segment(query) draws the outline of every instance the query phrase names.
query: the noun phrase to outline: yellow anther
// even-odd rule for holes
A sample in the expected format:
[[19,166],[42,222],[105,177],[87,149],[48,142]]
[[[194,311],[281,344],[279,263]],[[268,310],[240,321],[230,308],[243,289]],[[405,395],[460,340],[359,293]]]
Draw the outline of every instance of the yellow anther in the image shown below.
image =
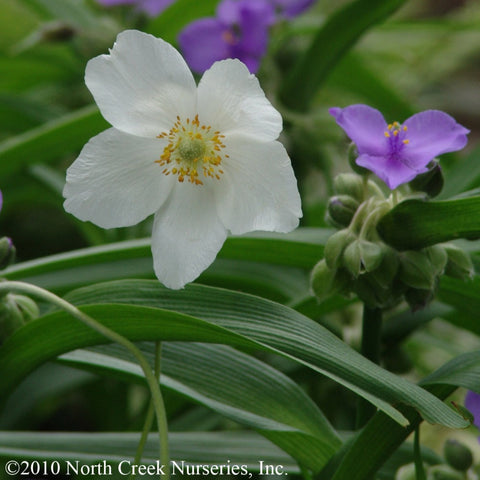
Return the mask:
[[405,139],[402,141],[405,145],[409,143],[409,140],[407,139]]
[[[162,172],[166,177],[170,174],[177,175],[180,184],[186,179],[191,183],[197,185],[203,185],[203,181],[199,177],[199,171],[197,167],[202,167],[203,177],[221,179],[219,174],[223,174],[223,170],[216,168],[222,163],[222,157],[216,153],[225,147],[221,139],[226,138],[217,131],[211,133],[211,126],[200,124],[198,114],[191,121],[189,117],[183,122],[178,115],[175,123],[169,132],[161,132],[156,138],[169,140],[158,160],[155,161],[161,166],[165,166]],[[228,159],[228,154],[223,156]]]
[[385,131],[384,134],[386,138],[390,138],[390,135],[388,131]]

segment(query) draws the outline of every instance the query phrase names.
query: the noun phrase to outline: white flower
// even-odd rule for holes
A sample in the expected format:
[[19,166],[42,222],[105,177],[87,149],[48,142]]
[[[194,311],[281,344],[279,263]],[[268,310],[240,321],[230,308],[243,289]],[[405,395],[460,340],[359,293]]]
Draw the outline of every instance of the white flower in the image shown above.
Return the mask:
[[65,209],[80,219],[92,222],[104,228],[132,226],[155,213],[152,237],[152,250],[156,276],[169,288],[181,288],[196,277],[212,263],[227,237],[227,233],[240,234],[255,230],[286,232],[293,230],[302,214],[299,195],[290,160],[283,146],[276,140],[282,128],[282,118],[266,98],[257,80],[239,60],[227,60],[215,63],[203,76],[197,88],[193,77],[184,60],[172,46],[162,40],[138,31],[131,30],[120,33],[109,55],[101,55],[89,61],[86,70],[86,83],[106,120],[114,126],[90,140],[67,172],[67,182],[64,189]]

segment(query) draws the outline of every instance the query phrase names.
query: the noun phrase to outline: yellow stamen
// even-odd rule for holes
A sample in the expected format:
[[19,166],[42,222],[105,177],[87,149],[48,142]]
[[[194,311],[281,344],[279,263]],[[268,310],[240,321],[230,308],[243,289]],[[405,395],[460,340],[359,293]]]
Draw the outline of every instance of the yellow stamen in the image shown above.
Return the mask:
[[[223,170],[217,168],[222,162],[221,150],[226,147],[223,143],[224,135],[217,131],[211,132],[211,126],[201,125],[197,114],[192,121],[189,117],[183,122],[178,115],[175,123],[169,132],[164,132],[158,135],[157,138],[166,139],[169,143],[165,146],[159,160],[154,161],[165,168],[161,172],[167,176],[168,174],[178,175],[177,180],[182,184],[186,178],[191,184],[202,185],[206,178],[215,178],[219,180]],[[199,175],[200,166],[203,174]],[[229,156],[224,154],[225,159]]]

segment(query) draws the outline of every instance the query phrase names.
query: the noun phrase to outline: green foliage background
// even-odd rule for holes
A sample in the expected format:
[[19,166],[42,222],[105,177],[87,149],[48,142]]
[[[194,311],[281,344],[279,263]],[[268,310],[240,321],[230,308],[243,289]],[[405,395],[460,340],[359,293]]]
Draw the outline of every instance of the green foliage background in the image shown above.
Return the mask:
[[[88,139],[107,127],[82,80],[87,60],[112,46],[117,33],[127,28],[138,28],[175,43],[177,34],[190,20],[213,14],[217,0],[179,0],[157,18],[148,19],[125,7],[107,10],[88,0],[0,0],[0,187],[5,201],[0,217],[0,233],[13,238],[19,259],[2,274],[8,279],[34,283],[62,296],[138,344],[153,362],[153,340],[164,341],[161,381],[168,411],[173,459],[196,462],[248,464],[255,473],[259,460],[282,465],[289,474],[328,480],[394,479],[397,468],[413,460],[413,447],[407,437],[420,422],[426,463],[441,463],[443,439],[453,436],[471,445],[478,465],[480,454],[474,427],[462,431],[468,424],[446,399],[463,403],[464,388],[480,392],[480,278],[465,282],[444,276],[435,302],[414,315],[405,305],[387,313],[383,326],[381,367],[358,355],[360,304],[353,298],[332,297],[319,304],[309,290],[309,271],[323,257],[323,246],[332,231],[323,218],[334,175],[347,169],[345,137],[328,114],[328,107],[365,103],[381,110],[387,119],[401,121],[415,112],[430,108],[445,110],[472,131],[467,150],[441,158],[446,184],[439,200],[425,206],[405,205],[384,220],[388,241],[413,248],[458,237],[478,239],[480,231],[480,150],[477,143],[480,124],[480,5],[475,1],[360,0],[331,2],[319,0],[313,9],[295,20],[275,27],[259,76],[263,88],[284,117],[285,129],[282,139],[290,153],[302,193],[304,216],[300,229],[287,235],[257,233],[228,239],[214,264],[192,285],[180,292],[167,291],[154,278],[149,242],[150,220],[131,228],[106,231],[67,215],[62,208],[65,171]],[[133,458],[149,398],[140,370],[127,353],[65,315],[41,304],[41,317],[18,330],[0,346],[0,456],[4,458],[112,460]],[[367,426],[355,433],[354,413],[359,395],[379,409]],[[458,244],[470,252],[478,271],[479,241],[460,240]],[[150,435],[143,461],[154,461],[158,439]],[[408,232],[398,221],[400,214],[411,222]]]

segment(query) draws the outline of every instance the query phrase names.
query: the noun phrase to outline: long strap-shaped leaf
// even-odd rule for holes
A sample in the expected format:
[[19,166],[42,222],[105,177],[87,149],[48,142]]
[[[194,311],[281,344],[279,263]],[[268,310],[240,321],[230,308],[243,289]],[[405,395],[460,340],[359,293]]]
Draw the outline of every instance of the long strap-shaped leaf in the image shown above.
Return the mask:
[[[276,303],[248,295],[230,291],[193,285],[182,291],[174,291],[163,288],[156,281],[119,281],[83,288],[68,298],[75,303],[108,303],[104,305],[94,305],[83,307],[87,313],[133,341],[147,340],[196,341],[255,347],[281,354],[332,378],[371,402],[404,426],[409,422],[392,404],[402,403],[415,407],[427,421],[455,428],[466,426],[466,422],[461,416],[419,387],[390,373],[368,361],[324,328],[295,311]],[[57,312],[43,317],[26,325],[11,336],[0,349],[0,399],[4,396],[30,371],[48,359],[75,349],[104,342],[99,335],[73,320],[63,313]]]
[[[352,480],[370,480],[381,466],[400,445],[422,420],[418,413],[411,408],[401,409],[410,420],[410,425],[406,428],[401,427],[381,412],[378,412],[358,435],[352,443],[339,454],[336,463],[329,469],[321,472],[318,477],[319,480]],[[437,396],[442,399],[446,398],[459,386],[480,392],[480,351],[475,351],[458,356],[424,379],[421,383]],[[375,448],[368,449],[368,455],[366,455],[365,445],[374,445]]]
[[474,239],[480,238],[480,196],[475,197],[444,201],[431,202],[416,200],[408,200],[399,204],[381,219],[377,227],[380,234],[387,243],[400,250],[417,249],[459,238]]
[[282,87],[281,98],[286,105],[293,110],[304,111],[312,102],[313,97],[325,79],[342,57],[368,28],[384,20],[394,13],[406,0],[356,0],[343,7],[334,13],[318,31],[310,46],[294,68]]
[[[56,292],[64,292],[83,285],[121,278],[142,277],[154,277],[153,271],[150,244],[150,239],[140,239],[87,248],[46,257],[13,265],[3,272],[3,276],[11,280],[22,280]],[[323,255],[323,246],[331,233],[330,229],[312,228],[301,228],[289,234],[261,233],[228,238],[219,254],[219,258],[251,261],[311,269]]]
[[[194,343],[163,342],[161,384],[239,423],[256,429],[289,454],[305,467],[318,472],[341,445],[340,440],[319,409],[300,387],[282,373],[257,359],[226,346]],[[86,350],[79,350],[61,356],[60,360],[74,366],[97,372],[125,376],[139,380],[144,376],[125,351],[113,344]],[[145,357],[154,359],[154,347],[152,342],[144,342],[138,345]]]

